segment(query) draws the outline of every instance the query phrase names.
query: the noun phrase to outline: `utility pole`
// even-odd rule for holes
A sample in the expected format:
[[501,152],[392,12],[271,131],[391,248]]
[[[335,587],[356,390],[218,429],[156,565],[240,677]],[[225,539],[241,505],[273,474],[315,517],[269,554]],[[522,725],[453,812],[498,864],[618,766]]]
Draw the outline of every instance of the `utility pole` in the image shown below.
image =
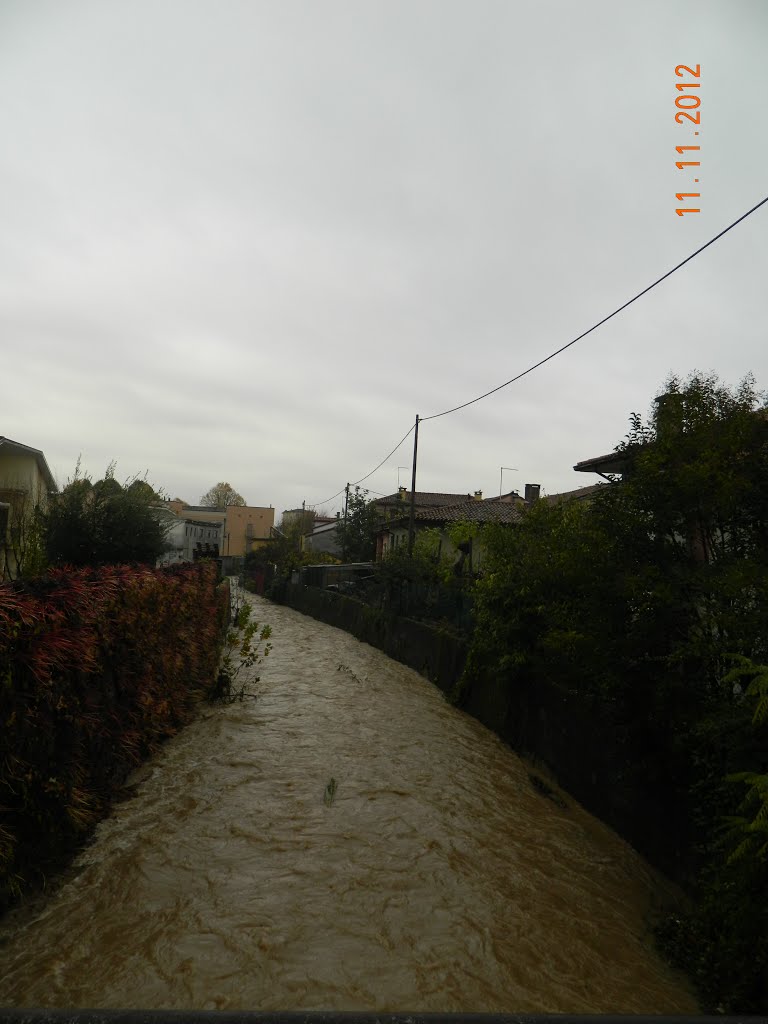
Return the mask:
[[413,454],[412,473],[409,522],[408,545],[409,558],[413,553],[415,530],[414,519],[415,521],[415,505],[417,462],[419,415],[417,414],[415,420],[414,445]]
[[348,504],[350,483],[348,482],[345,488],[344,522],[342,546],[342,562],[346,562],[347,536]]

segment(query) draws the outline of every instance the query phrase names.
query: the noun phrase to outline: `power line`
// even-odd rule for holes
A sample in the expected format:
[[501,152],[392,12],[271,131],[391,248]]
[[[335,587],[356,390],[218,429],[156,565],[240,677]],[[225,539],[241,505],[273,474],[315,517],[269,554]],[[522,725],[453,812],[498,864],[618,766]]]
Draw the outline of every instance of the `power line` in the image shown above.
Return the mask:
[[546,357],[514,377],[483,394],[473,399],[437,414],[420,418],[422,422],[447,415],[465,408],[486,398],[520,379],[554,358],[598,328],[654,288],[664,280],[702,252],[734,227],[753,213],[768,201],[768,196],[670,270],[593,326]]
[[315,506],[322,506],[327,504],[345,492],[346,486],[338,492],[329,498],[315,503],[314,502]]
[[346,491],[346,486],[356,486],[370,477],[388,461],[403,444],[414,429],[412,425],[401,440],[377,466],[364,476],[352,482],[344,487],[330,498],[316,504],[321,506],[327,504]]
[[[703,245],[640,292],[578,336],[509,380],[475,398],[439,413],[417,418],[417,423],[439,418],[461,410],[490,396],[522,378],[556,357],[614,317],[677,271],[757,210],[768,202],[767,196]],[[416,427],[415,423],[409,429],[398,444],[392,450],[376,467],[364,476],[348,485],[329,498],[317,505],[327,504],[345,492],[347,486],[356,486],[370,477],[388,461],[402,445]]]
[[393,449],[376,467],[363,477],[356,481],[352,482],[351,487],[361,483],[370,477],[388,461],[402,445],[414,429],[414,426],[411,426],[403,437]]

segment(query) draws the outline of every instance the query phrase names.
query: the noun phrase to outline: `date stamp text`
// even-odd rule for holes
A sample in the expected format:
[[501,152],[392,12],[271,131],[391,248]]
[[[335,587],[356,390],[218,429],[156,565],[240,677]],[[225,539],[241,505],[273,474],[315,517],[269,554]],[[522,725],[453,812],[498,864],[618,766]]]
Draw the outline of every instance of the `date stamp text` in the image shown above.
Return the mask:
[[[675,99],[675,122],[692,132],[691,138],[698,138],[700,134],[701,118],[701,97],[698,91],[701,87],[701,66],[697,63],[693,68],[686,65],[678,65],[675,69],[675,76],[684,80],[675,84],[677,95]],[[676,153],[684,159],[677,160],[675,165],[678,170],[693,175],[691,184],[682,186],[691,188],[695,185],[700,187],[700,144],[676,145]],[[701,190],[676,193],[677,202],[682,203],[687,200],[701,202]],[[681,217],[688,213],[701,213],[700,206],[677,206],[675,213]],[[697,159],[688,158],[689,154]]]

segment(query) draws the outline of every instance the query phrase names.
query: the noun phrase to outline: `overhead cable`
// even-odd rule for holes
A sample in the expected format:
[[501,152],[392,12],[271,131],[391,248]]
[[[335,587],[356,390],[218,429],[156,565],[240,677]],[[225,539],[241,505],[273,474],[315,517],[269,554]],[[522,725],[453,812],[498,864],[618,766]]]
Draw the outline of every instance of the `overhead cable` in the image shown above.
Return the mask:
[[514,377],[481,395],[473,399],[439,413],[428,416],[421,417],[422,422],[447,415],[465,408],[486,398],[520,379],[551,360],[582,339],[632,304],[659,284],[711,245],[734,227],[753,213],[768,201],[766,197],[731,224],[674,267],[622,305],[578,336],[547,356]]
[[[492,395],[527,375],[559,355],[621,312],[689,262],[732,229],[768,202],[767,196],[683,260],[615,310],[600,320],[587,330],[512,378],[484,393],[468,401],[438,413],[418,418],[421,422],[436,419],[461,410]],[[370,477],[388,461],[402,445],[415,428],[414,424],[390,453],[370,472],[347,486],[356,486]],[[324,505],[338,497],[346,490],[346,486],[329,498],[317,504]]]
[[321,506],[327,504],[346,491],[346,486],[356,486],[366,480],[381,468],[396,452],[403,444],[414,429],[415,425],[412,425],[400,441],[376,467],[364,476],[344,487],[330,498],[316,504]]

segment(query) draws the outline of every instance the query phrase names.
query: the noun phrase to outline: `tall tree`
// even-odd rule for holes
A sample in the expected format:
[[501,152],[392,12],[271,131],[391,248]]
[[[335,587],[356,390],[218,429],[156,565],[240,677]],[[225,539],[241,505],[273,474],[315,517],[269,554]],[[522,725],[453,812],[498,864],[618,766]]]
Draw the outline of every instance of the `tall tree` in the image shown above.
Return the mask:
[[227,482],[219,482],[208,490],[200,499],[200,505],[220,509],[224,509],[230,505],[242,506],[246,505],[245,499]]
[[366,490],[355,487],[354,492],[348,495],[346,516],[340,519],[337,527],[338,539],[345,562],[365,562],[373,559],[375,554],[375,536],[380,517],[376,505],[368,499]]

